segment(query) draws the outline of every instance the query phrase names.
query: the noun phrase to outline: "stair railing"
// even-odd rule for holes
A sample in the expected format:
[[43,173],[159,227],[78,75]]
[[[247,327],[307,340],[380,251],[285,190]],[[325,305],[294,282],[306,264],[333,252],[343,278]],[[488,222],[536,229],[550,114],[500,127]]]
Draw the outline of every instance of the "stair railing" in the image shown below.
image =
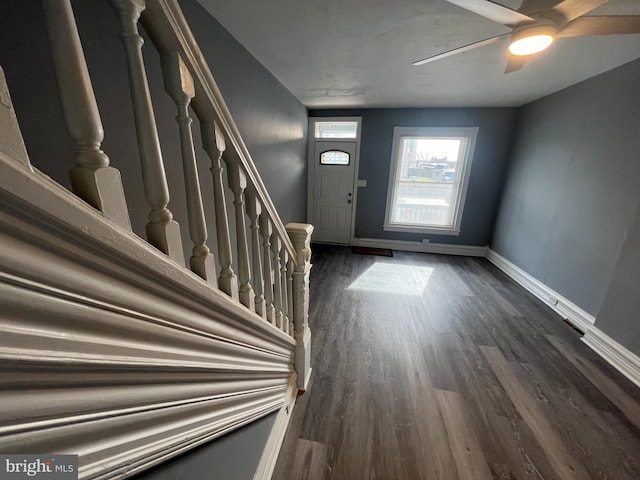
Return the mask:
[[[296,389],[305,390],[310,376],[310,333],[308,321],[311,224],[282,223],[176,0],[108,0],[119,17],[127,65],[145,196],[149,210],[145,241],[133,234],[120,174],[101,147],[104,133],[70,0],[43,0],[65,123],[75,145],[71,182],[73,194],[30,165],[2,69],[0,73],[0,353],[0,448],[7,453],[77,452],[79,479],[123,479],[277,410],[290,415]],[[161,56],[165,90],[175,104],[185,186],[190,249],[187,267],[178,223],[171,212],[169,190],[144,60],[140,21]],[[192,124],[193,114],[199,119],[203,147],[211,162],[214,204],[203,201]],[[205,212],[214,209],[215,235],[209,235]]]
[[[207,283],[296,340],[296,366],[298,387],[304,391],[310,375],[308,311],[311,225],[302,224],[283,225],[211,73],[179,7],[177,0],[108,0],[120,18],[122,40],[125,50],[145,194],[150,210],[146,229],[147,241],[174,262],[184,267],[183,250],[179,226],[168,207],[170,197],[143,56],[143,40],[139,32],[139,23],[143,25],[161,56],[165,90],[176,104],[185,185],[189,235],[192,245],[189,268]],[[109,159],[100,147],[103,137],[102,125],[69,0],[44,0],[55,68],[67,127],[76,144],[75,166],[71,172],[73,192],[122,228],[131,229],[119,171],[109,165]],[[214,256],[210,248],[193,138],[191,111],[200,121],[203,147],[210,159],[214,198],[216,242],[219,267],[217,275]],[[227,206],[229,201],[234,202],[235,232],[231,232]],[[227,200],[223,173],[224,169],[233,198]],[[237,273],[233,270],[232,241],[235,237]]]

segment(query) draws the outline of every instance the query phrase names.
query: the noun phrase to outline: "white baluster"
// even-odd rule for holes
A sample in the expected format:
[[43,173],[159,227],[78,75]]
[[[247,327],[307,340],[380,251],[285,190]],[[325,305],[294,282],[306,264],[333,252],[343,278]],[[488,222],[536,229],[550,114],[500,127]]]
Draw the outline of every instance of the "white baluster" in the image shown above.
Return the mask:
[[292,336],[294,336],[295,330],[294,322],[293,318],[294,316],[293,297],[294,293],[293,288],[293,274],[295,267],[293,259],[289,258],[286,271],[287,277],[287,291],[288,307],[287,307],[289,322],[289,328],[288,333]]
[[314,229],[312,225],[292,223],[287,225],[286,229],[293,244],[297,255],[295,271],[293,273],[293,319],[295,328],[296,352],[295,364],[296,362],[297,383],[299,390],[306,390],[311,372],[310,356],[311,334],[308,323],[309,293],[309,274],[311,267],[310,261],[311,257],[311,235]]
[[280,266],[282,306],[282,329],[285,333],[289,333],[288,299],[287,292],[287,281],[286,266],[288,262],[288,254],[286,249],[283,244],[281,251],[280,259],[281,261]]
[[142,52],[143,39],[138,32],[138,22],[140,15],[145,8],[145,0],[110,0],[113,7],[120,16],[122,27],[121,37],[124,44],[129,74],[131,92],[144,184],[145,195],[151,209],[146,230],[148,241],[177,263],[184,265],[184,258],[179,227],[168,207],[169,194],[154,114]]
[[238,263],[239,293],[240,302],[254,312],[255,304],[254,293],[251,283],[250,263],[247,240],[247,233],[245,215],[245,191],[247,187],[247,181],[246,176],[237,162],[229,162],[227,175],[230,189],[232,190],[234,197],[235,214],[236,236]]
[[275,311],[273,303],[274,299],[271,247],[272,227],[271,222],[266,214],[260,215],[260,233],[263,239],[263,244],[264,252],[263,256],[264,270],[264,282],[265,310],[266,318],[271,324],[276,325],[275,315]]
[[253,279],[253,284],[255,292],[255,312],[262,317],[266,319],[266,309],[264,295],[264,285],[262,261],[260,251],[260,232],[259,219],[262,212],[262,207],[260,202],[254,189],[250,188],[245,192],[247,212],[250,219],[252,261]]
[[76,146],[75,157],[76,166],[70,171],[70,179],[74,193],[104,214],[107,218],[123,228],[130,230],[131,226],[119,170],[109,166],[109,158],[101,149],[104,132],[71,5],[70,0],[44,0],[43,5],[47,20],[47,26],[57,82],[67,128]]
[[282,294],[282,286],[280,270],[282,242],[277,232],[273,232],[271,239],[274,268],[274,297],[275,319],[275,323],[278,328],[282,330],[283,328]]
[[221,268],[218,283],[220,289],[236,301],[239,299],[237,279],[232,268],[232,255],[223,179],[222,157],[226,147],[224,135],[217,123],[201,122],[203,146],[211,160],[211,170],[213,182],[218,256]]
[[211,284],[217,286],[214,258],[206,244],[208,234],[201,192],[191,127],[192,119],[189,114],[189,106],[195,94],[195,89],[193,79],[182,59],[178,54],[162,56],[162,61],[165,89],[175,102],[177,109],[177,115],[176,119],[179,126],[182,159],[186,196],[190,238],[193,243],[192,255],[190,259],[191,270]]

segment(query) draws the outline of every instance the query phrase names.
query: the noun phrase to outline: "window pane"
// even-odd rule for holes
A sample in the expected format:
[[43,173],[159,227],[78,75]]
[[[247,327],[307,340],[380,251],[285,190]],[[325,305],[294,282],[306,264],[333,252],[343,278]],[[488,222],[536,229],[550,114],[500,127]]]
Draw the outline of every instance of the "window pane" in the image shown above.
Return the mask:
[[315,138],[357,138],[357,122],[317,122],[315,125]]
[[452,227],[460,183],[459,162],[464,138],[405,137],[401,141],[396,176],[396,185],[391,214],[391,224],[407,224],[419,226]]
[[349,153],[342,151],[336,150],[332,150],[323,152],[320,156],[320,163],[324,165],[349,165],[350,157]]

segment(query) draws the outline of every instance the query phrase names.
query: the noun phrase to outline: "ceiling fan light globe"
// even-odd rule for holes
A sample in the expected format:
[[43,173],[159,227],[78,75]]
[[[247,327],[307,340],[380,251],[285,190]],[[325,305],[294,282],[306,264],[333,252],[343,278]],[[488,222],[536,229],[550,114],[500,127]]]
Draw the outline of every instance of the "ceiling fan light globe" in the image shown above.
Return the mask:
[[537,34],[535,35],[527,36],[513,41],[508,47],[511,54],[518,56],[525,56],[534,54],[542,51],[549,47],[554,42],[554,36],[549,34]]

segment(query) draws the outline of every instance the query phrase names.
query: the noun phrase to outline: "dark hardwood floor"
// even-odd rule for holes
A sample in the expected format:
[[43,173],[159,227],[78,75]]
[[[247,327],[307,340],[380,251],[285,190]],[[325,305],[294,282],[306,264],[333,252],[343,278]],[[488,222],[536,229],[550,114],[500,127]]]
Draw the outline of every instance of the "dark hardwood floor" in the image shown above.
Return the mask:
[[431,480],[536,479],[543,480],[640,479],[640,391],[579,340],[581,336],[544,305],[484,259],[399,252],[392,258],[351,254],[350,248],[314,245],[310,321],[313,337],[311,389],[298,399],[273,478],[277,480],[306,479],[359,480],[427,479]]

